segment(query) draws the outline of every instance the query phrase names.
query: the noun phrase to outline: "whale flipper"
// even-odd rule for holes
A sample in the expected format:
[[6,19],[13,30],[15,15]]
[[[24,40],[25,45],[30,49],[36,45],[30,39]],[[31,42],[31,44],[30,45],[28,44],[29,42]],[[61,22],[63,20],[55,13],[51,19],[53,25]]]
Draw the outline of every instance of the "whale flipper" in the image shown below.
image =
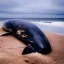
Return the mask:
[[8,33],[5,33],[1,35],[0,36],[5,36],[12,35],[12,33],[10,32],[6,32]]
[[22,55],[27,54],[34,52],[36,52],[36,51],[32,46],[28,46],[26,47],[25,47],[22,53]]

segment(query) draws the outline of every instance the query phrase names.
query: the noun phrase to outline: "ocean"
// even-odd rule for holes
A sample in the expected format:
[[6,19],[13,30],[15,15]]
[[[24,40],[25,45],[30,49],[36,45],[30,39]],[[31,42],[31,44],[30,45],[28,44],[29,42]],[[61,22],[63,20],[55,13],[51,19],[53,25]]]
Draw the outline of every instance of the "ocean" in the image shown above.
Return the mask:
[[[60,35],[64,35],[64,18],[58,18],[60,19],[56,18],[52,19],[54,18],[49,19],[51,18],[45,18],[47,19],[43,18],[22,18],[21,20],[29,21],[29,22],[33,23],[37,26],[42,30],[49,31],[47,32],[52,32]],[[12,19],[14,18],[0,18],[0,26],[2,26],[4,22],[8,20]],[[17,18],[15,19],[19,19],[21,18]]]

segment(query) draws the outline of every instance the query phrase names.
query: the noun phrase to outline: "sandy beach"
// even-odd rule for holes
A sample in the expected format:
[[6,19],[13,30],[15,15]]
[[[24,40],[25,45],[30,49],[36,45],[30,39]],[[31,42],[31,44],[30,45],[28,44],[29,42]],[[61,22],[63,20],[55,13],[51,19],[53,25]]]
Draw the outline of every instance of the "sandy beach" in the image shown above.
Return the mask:
[[[64,36],[58,35],[57,34],[45,31],[44,32],[48,39],[50,43],[52,48],[52,52],[50,54],[46,55],[45,55],[38,53],[33,53],[25,55],[22,55],[22,52],[25,46],[25,44],[22,44],[24,43],[18,40],[14,37],[12,35],[6,36],[1,36],[0,39],[0,64],[64,64]],[[2,27],[0,27],[0,35],[4,33],[6,32],[2,30]]]

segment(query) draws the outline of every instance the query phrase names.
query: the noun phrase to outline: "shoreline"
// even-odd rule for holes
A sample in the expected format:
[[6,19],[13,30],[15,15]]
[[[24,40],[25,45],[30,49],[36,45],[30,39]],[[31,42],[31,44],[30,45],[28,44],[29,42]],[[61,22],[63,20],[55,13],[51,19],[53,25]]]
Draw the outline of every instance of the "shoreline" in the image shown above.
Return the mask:
[[[39,22],[35,21],[36,22],[31,21],[31,23],[33,23],[41,29],[42,29],[46,31],[55,33],[59,35],[64,35],[64,29],[63,31],[64,27],[64,22],[54,22],[50,21],[53,23],[44,22],[44,21]],[[4,24],[2,23],[6,21],[4,21],[0,21],[0,26],[1,26]]]

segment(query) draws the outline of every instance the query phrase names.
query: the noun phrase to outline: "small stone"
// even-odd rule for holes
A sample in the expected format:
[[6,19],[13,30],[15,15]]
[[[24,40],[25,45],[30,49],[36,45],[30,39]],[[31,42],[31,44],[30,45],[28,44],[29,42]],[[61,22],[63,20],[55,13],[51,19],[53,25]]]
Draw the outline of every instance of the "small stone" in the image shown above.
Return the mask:
[[26,59],[25,62],[29,63],[28,59],[27,61]]

